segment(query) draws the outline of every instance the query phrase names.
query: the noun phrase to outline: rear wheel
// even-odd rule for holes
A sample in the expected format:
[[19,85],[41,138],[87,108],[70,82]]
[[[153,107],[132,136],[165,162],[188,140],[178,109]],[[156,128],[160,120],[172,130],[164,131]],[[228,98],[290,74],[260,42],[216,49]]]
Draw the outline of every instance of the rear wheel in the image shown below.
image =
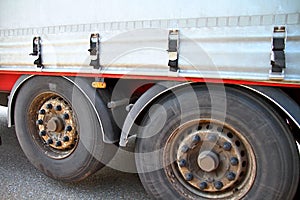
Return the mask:
[[50,177],[66,181],[78,181],[85,178],[104,166],[100,161],[105,157],[105,153],[107,146],[102,142],[103,135],[101,127],[95,111],[91,104],[83,93],[66,79],[59,77],[33,77],[23,85],[18,94],[15,107],[15,123],[16,133],[20,144],[24,152],[33,165]]
[[[299,174],[299,159],[295,143],[288,128],[283,121],[272,108],[265,104],[259,99],[235,88],[226,88],[225,93],[218,87],[210,87],[212,91],[203,86],[196,86],[193,91],[185,89],[176,91],[176,95],[170,94],[159,100],[150,110],[143,121],[137,145],[136,163],[142,183],[148,192],[156,198],[169,199],[284,199],[292,199],[297,189]],[[156,129],[163,120],[165,125],[160,125],[160,131]],[[225,109],[221,106],[222,102],[226,102]],[[194,95],[198,99],[192,98]]]

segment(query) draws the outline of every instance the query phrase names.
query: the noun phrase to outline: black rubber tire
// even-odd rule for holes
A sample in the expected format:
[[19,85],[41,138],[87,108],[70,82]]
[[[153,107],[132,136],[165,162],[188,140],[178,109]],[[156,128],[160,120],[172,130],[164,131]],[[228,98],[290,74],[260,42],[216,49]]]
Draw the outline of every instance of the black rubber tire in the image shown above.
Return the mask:
[[[15,105],[15,111],[14,113],[16,133],[20,144],[25,154],[34,166],[48,176],[52,178],[64,181],[71,182],[79,181],[89,176],[104,166],[103,162],[106,158],[107,145],[103,143],[101,127],[97,118],[95,111],[86,97],[82,92],[69,81],[61,77],[46,77],[36,76],[25,82],[19,90]],[[35,124],[35,120],[29,119],[29,109],[35,97],[46,92],[52,92],[58,95],[71,104],[73,110],[76,114],[79,128],[79,141],[75,150],[68,156],[62,159],[55,159],[45,155],[44,151],[38,143],[41,142],[38,138],[34,138],[35,132],[34,134],[32,128],[32,123]]]
[[[147,192],[153,197],[157,199],[206,199],[190,191],[178,181],[171,182],[167,177],[165,169],[169,166],[163,166],[163,150],[172,131],[176,129],[179,125],[192,119],[207,118],[212,116],[211,107],[212,107],[210,91],[214,91],[213,97],[215,105],[213,109],[215,113],[226,113],[225,122],[229,124],[243,134],[252,147],[255,156],[257,169],[255,178],[251,188],[243,197],[231,196],[225,199],[268,199],[272,200],[293,199],[296,192],[299,180],[299,157],[295,142],[289,129],[282,118],[277,114],[275,110],[258,97],[252,95],[240,88],[233,88],[227,87],[225,92],[226,96],[222,95],[222,90],[217,86],[211,86],[208,88],[204,86],[194,86],[193,90],[186,88],[181,89],[173,93],[168,94],[156,102],[145,116],[138,134],[136,149],[136,161],[137,167],[141,181]],[[157,125],[166,118],[164,126],[155,134]],[[218,102],[226,102],[226,112],[222,107],[218,107]],[[190,98],[196,95],[197,99],[195,103],[195,98]],[[163,112],[167,116],[162,119]]]

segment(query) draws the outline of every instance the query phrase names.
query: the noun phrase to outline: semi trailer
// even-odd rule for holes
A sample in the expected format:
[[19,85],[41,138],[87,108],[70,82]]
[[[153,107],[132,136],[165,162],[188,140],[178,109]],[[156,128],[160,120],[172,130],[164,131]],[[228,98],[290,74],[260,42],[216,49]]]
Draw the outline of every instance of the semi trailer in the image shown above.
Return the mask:
[[[225,1],[217,0],[206,1],[198,0],[185,1],[181,0],[149,1],[127,0],[80,0],[76,1],[64,0],[41,1],[37,0],[0,0],[0,104],[8,107],[8,126],[15,128],[20,145],[30,162],[43,173],[52,178],[64,181],[80,181],[109,164],[116,154],[127,146],[129,140],[134,141],[135,147],[134,155],[137,172],[145,189],[155,199],[291,199],[296,198],[299,182],[299,151],[298,147],[300,131],[300,2],[295,0],[244,1],[232,0]],[[122,163],[118,167],[122,171]]]

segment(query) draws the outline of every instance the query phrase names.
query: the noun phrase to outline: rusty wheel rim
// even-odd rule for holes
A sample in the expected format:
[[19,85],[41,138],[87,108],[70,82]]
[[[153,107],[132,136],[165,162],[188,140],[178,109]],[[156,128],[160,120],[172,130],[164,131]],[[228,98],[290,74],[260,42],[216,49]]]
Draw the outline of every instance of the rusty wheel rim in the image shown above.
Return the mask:
[[45,153],[48,156],[55,159],[62,159],[70,156],[77,146],[79,141],[79,137],[77,121],[76,115],[70,104],[66,99],[59,95],[51,92],[46,92],[48,93],[43,93],[37,96],[32,102],[29,109],[28,116],[31,120],[30,127],[30,132],[35,142]]
[[182,191],[182,187],[186,189],[193,194],[201,197],[217,199],[218,198],[232,198],[236,197],[240,198],[246,194],[253,184],[256,172],[256,166],[254,154],[251,146],[242,134],[227,124],[222,123],[216,120],[208,119],[201,119],[197,120],[192,120],[185,123],[173,131],[168,139],[163,153],[165,172],[169,180],[177,191],[186,195],[188,194]]

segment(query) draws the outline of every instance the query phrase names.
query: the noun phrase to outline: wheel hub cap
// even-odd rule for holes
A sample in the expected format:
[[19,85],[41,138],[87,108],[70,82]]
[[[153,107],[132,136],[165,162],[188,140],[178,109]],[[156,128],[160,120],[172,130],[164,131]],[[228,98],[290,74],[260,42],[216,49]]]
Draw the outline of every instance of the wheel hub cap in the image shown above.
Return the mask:
[[75,148],[79,138],[77,131],[77,125],[75,116],[72,109],[66,101],[59,97],[53,97],[42,104],[40,108],[39,112],[37,116],[37,124],[40,134],[39,134],[42,140],[47,145],[57,152],[57,158],[65,157],[71,153]]
[[174,130],[168,139],[164,152],[165,166],[170,165],[170,168],[165,169],[170,181],[175,183],[176,179],[190,191],[202,197],[215,199],[228,197],[235,193],[241,193],[241,196],[250,189],[254,179],[256,171],[255,161],[254,155],[249,143],[245,140],[241,134],[230,126],[216,120],[208,119],[196,119],[185,123]]
[[57,117],[53,117],[48,121],[47,126],[47,130],[50,131],[55,131],[59,132],[62,131],[62,130],[64,127],[63,121],[59,118]]
[[198,157],[198,164],[199,166],[203,171],[210,172],[216,169],[218,169],[217,168],[219,164],[219,160],[218,156],[214,152],[208,151],[204,151],[200,153]]

